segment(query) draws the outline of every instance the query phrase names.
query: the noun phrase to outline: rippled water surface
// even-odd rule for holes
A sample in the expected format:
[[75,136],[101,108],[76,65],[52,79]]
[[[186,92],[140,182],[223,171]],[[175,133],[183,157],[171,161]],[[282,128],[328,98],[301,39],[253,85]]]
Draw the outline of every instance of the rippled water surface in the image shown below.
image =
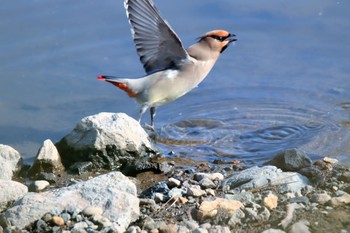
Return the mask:
[[[327,155],[338,158],[345,163],[350,164],[350,30],[350,2],[321,0],[284,2],[278,1],[252,1],[224,0],[220,1],[204,0],[180,1],[154,0],[158,8],[182,40],[186,47],[192,44],[199,35],[214,29],[226,29],[237,35],[238,41],[225,51],[206,80],[190,93],[178,100],[159,108],[156,119],[156,143],[164,153],[190,157],[199,161],[240,159],[250,164],[259,164],[283,149],[294,147],[301,148],[316,158]],[[0,66],[1,74],[0,97],[0,143],[14,146],[28,161],[34,157],[43,140],[49,138],[56,142],[72,130],[82,117],[100,112],[125,112],[133,117],[138,118],[138,106],[121,91],[112,86],[97,80],[96,75],[103,74],[130,77],[142,76],[144,72],[135,51],[122,1],[118,0],[95,1],[91,0],[61,1],[27,0],[12,1],[4,0],[0,9]],[[142,122],[149,122],[148,113]]]

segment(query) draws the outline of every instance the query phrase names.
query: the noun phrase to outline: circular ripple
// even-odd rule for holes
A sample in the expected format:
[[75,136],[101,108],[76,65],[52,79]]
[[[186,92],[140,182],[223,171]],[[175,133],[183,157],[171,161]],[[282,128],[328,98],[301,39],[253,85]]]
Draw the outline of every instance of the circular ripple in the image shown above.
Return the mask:
[[295,108],[281,104],[246,104],[236,105],[229,101],[217,103],[206,104],[205,108],[199,105],[191,106],[186,106],[191,115],[197,117],[186,120],[181,120],[173,124],[169,124],[162,127],[158,135],[157,140],[159,144],[163,149],[174,150],[182,154],[186,154],[201,160],[208,160],[220,158],[230,158],[241,159],[247,161],[254,161],[254,163],[265,161],[280,151],[287,148],[298,147],[310,142],[323,130],[329,126],[326,119],[326,114],[314,109]]

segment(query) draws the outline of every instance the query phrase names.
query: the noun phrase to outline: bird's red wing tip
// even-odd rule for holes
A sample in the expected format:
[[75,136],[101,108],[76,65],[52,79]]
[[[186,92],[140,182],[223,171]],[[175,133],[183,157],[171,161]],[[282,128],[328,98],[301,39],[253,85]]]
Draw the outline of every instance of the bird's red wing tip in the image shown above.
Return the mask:
[[97,78],[98,80],[105,81],[106,79],[104,76],[100,75],[98,75]]

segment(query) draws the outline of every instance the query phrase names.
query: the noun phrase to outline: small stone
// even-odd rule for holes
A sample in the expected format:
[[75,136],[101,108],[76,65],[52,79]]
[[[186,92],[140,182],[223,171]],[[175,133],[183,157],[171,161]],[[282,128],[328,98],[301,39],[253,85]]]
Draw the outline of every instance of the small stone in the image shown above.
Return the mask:
[[98,226],[108,227],[112,225],[111,221],[107,218],[102,216],[95,216],[94,215],[93,220],[94,223],[100,225]]
[[216,185],[213,181],[206,177],[204,178],[199,181],[199,186],[200,184],[201,188],[205,189],[210,188],[215,188],[216,186]]
[[29,191],[34,192],[39,192],[50,186],[50,183],[48,181],[44,180],[38,180],[31,183],[31,185],[29,187]]
[[192,229],[191,233],[208,233],[208,230],[204,228],[197,228],[193,230]]
[[61,217],[57,216],[53,216],[51,220],[53,224],[57,226],[61,226],[64,225],[64,219]]
[[345,195],[337,197],[332,197],[327,204],[328,204],[334,207],[343,205],[348,204],[350,203],[350,194],[345,194]]
[[85,229],[89,227],[87,223],[85,222],[81,222],[74,224],[73,230],[74,229]]
[[319,194],[313,194],[311,197],[311,202],[313,202],[318,203],[323,205],[328,202],[331,198],[331,196],[326,193],[321,193]]
[[168,183],[167,184],[170,189],[174,187],[180,187],[181,183],[181,181],[172,177],[168,179]]
[[206,218],[210,218],[216,216],[218,212],[218,208],[219,209],[225,210],[228,214],[229,213],[233,214],[233,212],[243,207],[243,204],[240,202],[235,200],[231,200],[222,198],[218,198],[213,201],[203,201],[200,206],[198,212],[197,216],[200,221],[202,221],[206,219]]
[[194,175],[194,179],[197,181],[200,181],[205,178],[209,178],[208,179],[213,181],[214,180],[220,181],[224,180],[224,175],[223,175],[220,173],[197,173]]
[[301,197],[296,197],[288,199],[288,202],[291,203],[301,203],[305,205],[309,204],[309,199],[307,197],[303,196]]
[[163,202],[165,202],[169,200],[169,196],[167,195],[162,194],[164,193],[155,193],[154,199],[156,203]]
[[297,222],[292,225],[290,229],[289,233],[311,233],[309,229],[309,227],[310,223],[306,220],[301,220]]
[[285,231],[279,229],[275,229],[272,228],[268,229],[262,232],[263,233],[285,233]]
[[199,226],[197,222],[193,220],[183,220],[183,224],[190,230],[193,230],[199,228]]
[[187,195],[190,196],[198,197],[206,195],[206,192],[204,190],[196,188],[188,188],[187,191]]
[[284,151],[279,153],[270,161],[264,164],[274,165],[280,168],[284,171],[297,171],[301,169],[306,167],[310,167],[312,163],[312,160],[308,157],[304,151],[299,150],[295,148],[291,148],[293,149],[287,149]]
[[278,203],[278,197],[272,193],[269,193],[263,200],[263,202],[264,206],[268,208],[269,209],[273,209],[277,207]]
[[46,222],[50,222],[52,219],[52,215],[50,213],[46,213],[42,218],[42,220],[44,220]]
[[63,213],[59,216],[63,218],[65,223],[66,223],[71,219],[71,215],[67,213]]
[[93,206],[89,206],[85,208],[82,212],[83,215],[88,216],[98,216],[103,214],[103,212],[102,208]]
[[186,194],[186,190],[178,188],[174,188],[170,190],[168,194],[169,197],[180,196],[182,196]]
[[126,231],[125,233],[140,233],[141,231],[140,227],[138,226],[130,226]]
[[207,189],[205,190],[208,196],[215,196],[213,197],[217,196],[215,194],[215,190],[211,189]]
[[339,180],[347,183],[350,183],[350,171],[346,171],[344,172],[340,175]]
[[178,233],[178,226],[175,224],[166,224],[164,221],[164,223],[160,225],[159,230],[162,233]]
[[233,227],[238,224],[241,224],[241,219],[245,217],[245,215],[243,211],[239,209],[233,213],[227,224],[231,227]]
[[323,160],[325,162],[332,164],[338,163],[338,160],[333,158],[328,157],[324,157]]

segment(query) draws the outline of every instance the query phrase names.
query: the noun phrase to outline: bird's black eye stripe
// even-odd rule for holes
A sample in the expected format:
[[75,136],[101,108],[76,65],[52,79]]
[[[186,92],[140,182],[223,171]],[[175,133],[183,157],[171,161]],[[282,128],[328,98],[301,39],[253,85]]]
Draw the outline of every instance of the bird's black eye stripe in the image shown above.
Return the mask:
[[210,37],[212,37],[214,39],[218,40],[222,42],[223,41],[229,37],[230,37],[230,33],[228,36],[224,36],[210,35]]

